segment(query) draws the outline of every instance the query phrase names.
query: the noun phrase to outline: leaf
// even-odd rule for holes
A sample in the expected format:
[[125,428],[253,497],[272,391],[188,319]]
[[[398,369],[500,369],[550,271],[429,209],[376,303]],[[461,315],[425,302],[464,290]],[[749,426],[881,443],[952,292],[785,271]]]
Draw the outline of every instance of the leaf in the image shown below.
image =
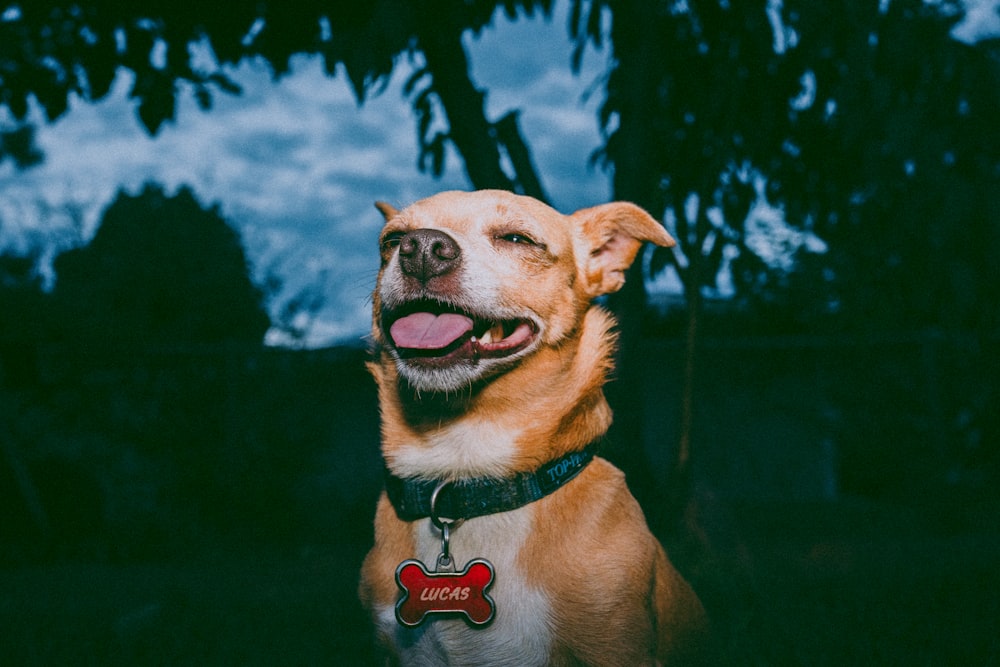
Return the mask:
[[709,254],[703,259],[704,263],[703,268],[700,272],[702,280],[702,286],[708,286],[712,287],[716,286],[719,273],[723,263],[724,255],[725,241],[721,234],[717,232]]
[[600,48],[602,45],[602,31],[601,33],[602,6],[594,6],[597,4],[595,0],[592,5],[588,18],[586,34],[593,40],[596,47]]
[[237,96],[241,95],[243,91],[241,86],[224,74],[220,72],[213,72],[212,74],[208,75],[207,80],[215,85],[223,91],[232,95]]
[[413,93],[413,91],[420,80],[429,75],[429,69],[425,66],[415,70],[411,76],[407,78],[403,85],[402,94],[407,97]]
[[11,81],[9,85],[5,82],[3,101],[7,104],[16,120],[24,120],[28,111],[28,91],[20,85],[19,81]]
[[121,61],[124,66],[136,72],[150,68],[151,55],[155,45],[156,37],[151,28],[143,26],[134,26],[125,29],[125,51],[122,55]]
[[196,85],[194,92],[194,96],[199,108],[203,111],[211,111],[213,104],[212,95],[205,85]]
[[354,91],[356,99],[360,102],[365,100],[368,86],[368,74],[365,68],[356,66],[349,63],[345,60],[344,64],[346,73]]
[[109,36],[99,37],[96,43],[82,53],[80,60],[87,83],[86,90],[87,99],[94,101],[104,98],[110,90],[116,74],[117,60],[113,39]]
[[445,152],[447,135],[437,132],[433,139],[422,146],[418,160],[418,167],[420,171],[425,173],[429,170],[433,177],[438,178],[443,174],[444,168]]
[[570,13],[568,23],[571,38],[578,42],[581,35],[580,25],[582,13],[583,1],[585,0],[571,0]]
[[7,157],[12,158],[17,168],[23,170],[39,165],[44,161],[45,155],[37,146],[35,140],[35,127],[30,124],[26,124],[16,129],[8,131],[0,131],[0,161]]
[[432,142],[431,149],[433,157],[433,169],[432,173],[435,178],[440,178],[444,170],[445,150],[445,143],[446,137],[443,133],[438,133]]
[[430,86],[426,86],[413,100],[412,105],[417,118],[417,127],[418,140],[421,144],[425,143],[432,123],[434,118],[432,100],[432,96],[434,92]]
[[48,68],[41,68],[37,70],[36,81],[33,92],[37,100],[44,110],[48,121],[52,121],[60,117],[68,109],[68,90],[65,82],[55,70]]
[[151,70],[137,80],[133,95],[140,99],[137,111],[139,118],[151,136],[156,136],[163,122],[175,119],[176,105],[176,93],[173,80],[169,75]]
[[722,202],[723,216],[726,223],[736,229],[742,229],[745,221],[754,202],[756,193],[752,184],[742,179],[737,174],[731,174],[728,183],[724,188],[722,194]]

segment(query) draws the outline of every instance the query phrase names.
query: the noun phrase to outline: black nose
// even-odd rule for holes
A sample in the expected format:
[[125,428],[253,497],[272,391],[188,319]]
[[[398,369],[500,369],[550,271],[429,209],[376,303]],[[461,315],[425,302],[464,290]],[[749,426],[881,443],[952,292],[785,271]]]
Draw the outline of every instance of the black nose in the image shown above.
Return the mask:
[[432,278],[444,275],[454,270],[460,264],[461,251],[456,241],[446,233],[430,229],[419,229],[408,232],[400,239],[399,254],[402,271],[407,275],[424,282]]

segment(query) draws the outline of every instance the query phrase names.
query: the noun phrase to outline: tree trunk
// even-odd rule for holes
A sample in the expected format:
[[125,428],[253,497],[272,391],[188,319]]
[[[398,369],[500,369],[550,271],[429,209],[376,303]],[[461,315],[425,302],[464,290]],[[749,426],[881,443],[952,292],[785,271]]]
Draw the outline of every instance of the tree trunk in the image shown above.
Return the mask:
[[[497,125],[490,123],[486,115],[484,94],[474,84],[470,77],[468,58],[461,40],[463,32],[460,26],[443,27],[439,21],[448,20],[446,15],[434,15],[435,23],[424,22],[419,26],[418,45],[424,56],[433,80],[432,86],[448,118],[449,129],[448,136],[463,160],[466,173],[473,187],[477,189],[500,189],[532,196],[543,201],[548,201],[530,159],[530,153],[518,130],[516,114],[509,114]],[[508,175],[503,168],[504,146],[515,171],[515,178]]]
[[[649,20],[653,7],[649,0],[617,2],[613,10],[612,41],[619,71],[619,83],[626,93],[620,97],[619,126],[615,132],[616,150],[612,157],[614,164],[613,187],[615,199],[634,202],[657,216],[659,204],[658,182],[652,176],[658,173],[651,161],[646,133],[652,125],[650,117],[654,107],[646,99],[651,88],[649,61],[655,37]],[[659,524],[662,518],[663,484],[655,478],[645,446],[644,425],[646,421],[643,403],[642,379],[641,320],[647,303],[641,268],[638,264],[630,270],[623,290],[611,297],[609,303],[619,322],[619,349],[615,382],[610,384],[608,394],[616,416],[609,436],[610,446],[609,456],[625,471],[631,488],[646,511],[651,524]]]
[[31,474],[28,468],[18,454],[13,444],[12,435],[6,428],[0,434],[0,448],[4,453],[6,462],[14,478],[24,504],[34,524],[42,538],[47,542],[52,538],[51,524]]
[[498,140],[503,144],[514,171],[519,193],[531,196],[542,201],[548,201],[534,165],[529,148],[525,142],[519,128],[517,111],[511,111],[498,121],[494,126]]
[[[699,213],[694,222],[696,240],[694,244],[685,244],[684,251],[689,263],[685,270],[677,266],[678,273],[682,276],[687,314],[685,333],[684,362],[678,444],[672,467],[668,474],[666,511],[671,526],[678,527],[693,493],[692,464],[691,456],[694,424],[695,390],[698,344],[702,304],[701,289],[704,259],[701,251],[707,223],[704,212],[705,199],[699,198]],[[679,201],[674,208],[675,217],[681,221],[686,214],[684,203]]]

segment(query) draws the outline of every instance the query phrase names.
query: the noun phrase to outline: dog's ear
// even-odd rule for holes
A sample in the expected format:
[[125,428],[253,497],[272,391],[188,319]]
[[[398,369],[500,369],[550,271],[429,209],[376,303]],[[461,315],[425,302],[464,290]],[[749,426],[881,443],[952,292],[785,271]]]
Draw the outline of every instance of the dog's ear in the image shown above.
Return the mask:
[[588,292],[593,297],[618,291],[625,282],[625,272],[634,260],[643,242],[648,241],[664,247],[675,246],[675,241],[662,226],[640,207],[626,202],[615,202],[581,210],[571,215],[578,225],[579,242],[578,257]]
[[374,205],[380,212],[383,216],[386,222],[398,215],[398,210],[391,205],[383,201],[376,201]]

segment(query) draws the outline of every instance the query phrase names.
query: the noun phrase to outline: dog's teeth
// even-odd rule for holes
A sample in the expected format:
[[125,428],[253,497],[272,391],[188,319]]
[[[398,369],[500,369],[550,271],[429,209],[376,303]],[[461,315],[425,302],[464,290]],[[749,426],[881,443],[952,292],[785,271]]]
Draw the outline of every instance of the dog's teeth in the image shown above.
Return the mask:
[[479,336],[472,338],[473,342],[483,345],[486,345],[494,343],[503,339],[505,335],[502,323],[496,323]]
[[502,324],[498,323],[493,325],[479,337],[479,342],[482,344],[490,344],[503,339],[504,337],[504,332]]

